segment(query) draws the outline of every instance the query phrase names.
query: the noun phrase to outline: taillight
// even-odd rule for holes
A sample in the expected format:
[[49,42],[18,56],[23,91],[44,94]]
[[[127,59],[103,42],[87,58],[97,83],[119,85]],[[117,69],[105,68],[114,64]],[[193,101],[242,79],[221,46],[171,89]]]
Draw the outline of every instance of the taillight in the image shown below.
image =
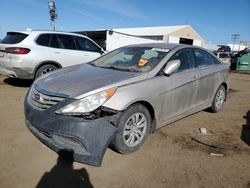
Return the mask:
[[8,48],[6,48],[5,51],[6,53],[19,54],[28,54],[30,51],[30,49],[26,48],[12,47]]

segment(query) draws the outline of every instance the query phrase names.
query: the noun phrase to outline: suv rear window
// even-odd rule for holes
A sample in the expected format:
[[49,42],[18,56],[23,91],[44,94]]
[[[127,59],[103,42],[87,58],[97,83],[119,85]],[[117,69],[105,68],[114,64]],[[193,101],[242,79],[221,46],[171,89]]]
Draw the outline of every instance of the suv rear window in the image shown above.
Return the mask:
[[4,39],[0,42],[6,44],[16,44],[21,42],[29,35],[22,33],[12,32],[8,32]]

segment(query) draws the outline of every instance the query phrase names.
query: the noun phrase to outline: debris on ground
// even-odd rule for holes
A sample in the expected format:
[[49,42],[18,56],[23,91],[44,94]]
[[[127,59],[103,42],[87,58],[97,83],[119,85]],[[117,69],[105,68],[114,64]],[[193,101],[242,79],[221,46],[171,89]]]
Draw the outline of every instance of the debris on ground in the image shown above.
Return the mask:
[[195,138],[191,137],[192,140],[200,144],[213,148],[218,148],[218,146],[206,143],[199,140]]
[[210,130],[209,130],[206,128],[197,128],[199,129],[195,129],[194,132],[198,135],[214,135],[214,133]]
[[223,154],[219,153],[210,153],[211,156],[223,157]]

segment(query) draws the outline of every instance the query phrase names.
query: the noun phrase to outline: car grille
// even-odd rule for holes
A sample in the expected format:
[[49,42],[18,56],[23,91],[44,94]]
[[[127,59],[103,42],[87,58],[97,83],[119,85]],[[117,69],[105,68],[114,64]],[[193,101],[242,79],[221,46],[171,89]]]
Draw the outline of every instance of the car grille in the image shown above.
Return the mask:
[[48,95],[40,92],[34,88],[33,87],[30,93],[30,100],[31,104],[32,104],[38,108],[44,110],[49,108],[61,101],[65,99],[67,97],[56,96]]

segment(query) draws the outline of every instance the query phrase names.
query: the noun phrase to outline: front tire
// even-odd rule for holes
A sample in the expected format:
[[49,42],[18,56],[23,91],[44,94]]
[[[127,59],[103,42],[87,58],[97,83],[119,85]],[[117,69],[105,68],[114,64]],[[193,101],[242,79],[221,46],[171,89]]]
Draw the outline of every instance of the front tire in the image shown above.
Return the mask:
[[226,90],[224,86],[222,85],[220,85],[220,86],[217,90],[215,94],[211,108],[210,108],[212,112],[216,113],[219,112],[223,105],[226,98]]
[[111,148],[123,154],[128,154],[133,152],[139,149],[142,145],[146,139],[149,133],[149,129],[151,124],[151,117],[146,107],[140,104],[134,104],[124,111],[121,116],[120,120],[117,126],[117,127],[119,131],[116,135],[111,144]]

